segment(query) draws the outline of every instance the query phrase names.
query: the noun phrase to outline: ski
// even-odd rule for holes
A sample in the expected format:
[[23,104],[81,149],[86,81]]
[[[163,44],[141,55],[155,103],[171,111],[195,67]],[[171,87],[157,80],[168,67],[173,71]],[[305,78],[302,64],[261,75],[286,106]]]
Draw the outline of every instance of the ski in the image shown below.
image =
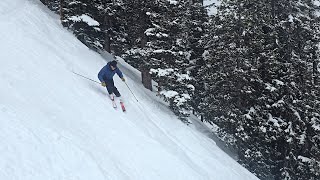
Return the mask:
[[[116,98],[112,95],[110,95],[110,99],[112,102],[113,107],[116,109],[117,107],[115,99]],[[126,109],[122,100],[121,98],[120,100],[120,105],[123,112],[127,111],[126,110]]]
[[127,111],[126,110],[123,102],[121,101],[120,100],[120,104],[123,112]]
[[115,101],[114,96],[110,96],[110,98],[112,102],[113,108],[117,108],[116,102]]
[[112,100],[113,108],[115,108],[116,110],[117,106],[115,100]]

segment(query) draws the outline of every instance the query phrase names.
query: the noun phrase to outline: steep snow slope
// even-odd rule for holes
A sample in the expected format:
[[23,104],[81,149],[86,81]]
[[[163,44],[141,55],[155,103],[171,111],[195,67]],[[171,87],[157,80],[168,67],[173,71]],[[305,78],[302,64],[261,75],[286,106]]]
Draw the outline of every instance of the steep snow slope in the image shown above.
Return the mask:
[[234,161],[219,149],[213,141],[182,123],[148,91],[143,89],[139,81],[133,72],[125,71],[128,83],[140,101],[136,102],[124,84],[115,76],[115,81],[123,95],[127,106],[127,113],[112,109],[111,102],[107,98],[105,89],[96,84],[74,75],[69,71],[73,70],[97,80],[96,76],[101,67],[107,63],[100,56],[89,50],[83,45],[69,32],[62,28],[57,17],[48,11],[37,0],[0,0],[0,137],[0,180],[38,180],[63,179],[70,180],[74,179],[88,180],[117,179],[150,180],[208,179],[226,180],[257,179],[253,175]]

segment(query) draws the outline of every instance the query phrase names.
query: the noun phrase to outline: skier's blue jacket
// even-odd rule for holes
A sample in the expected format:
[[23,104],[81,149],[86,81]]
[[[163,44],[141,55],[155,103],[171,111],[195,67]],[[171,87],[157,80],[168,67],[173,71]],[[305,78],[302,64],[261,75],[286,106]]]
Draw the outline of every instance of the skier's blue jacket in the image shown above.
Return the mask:
[[102,68],[98,74],[98,77],[101,82],[106,82],[104,81],[112,80],[114,75],[115,75],[116,72],[117,74],[120,78],[123,78],[123,74],[117,66],[115,70],[112,70],[110,66],[110,62],[108,62],[107,65]]

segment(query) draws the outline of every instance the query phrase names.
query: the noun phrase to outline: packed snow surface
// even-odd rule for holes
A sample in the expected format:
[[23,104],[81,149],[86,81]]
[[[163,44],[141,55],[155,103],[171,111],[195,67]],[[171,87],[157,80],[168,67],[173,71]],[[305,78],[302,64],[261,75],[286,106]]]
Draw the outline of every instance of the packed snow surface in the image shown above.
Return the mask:
[[7,180],[139,180],[235,180],[248,180],[257,178],[219,149],[213,141],[194,129],[181,123],[155,95],[142,87],[140,80],[127,64],[120,67],[124,73],[128,84],[137,97],[139,102],[134,99],[127,87],[119,78],[115,76],[115,82],[125,101],[127,112],[123,113],[120,109],[113,109],[112,104],[108,97],[105,89],[98,84],[87,80],[72,73],[74,71],[97,81],[97,73],[106,63],[105,59],[82,44],[68,31],[61,26],[58,17],[46,9],[38,0],[0,0],[0,7],[0,156],[0,180]]

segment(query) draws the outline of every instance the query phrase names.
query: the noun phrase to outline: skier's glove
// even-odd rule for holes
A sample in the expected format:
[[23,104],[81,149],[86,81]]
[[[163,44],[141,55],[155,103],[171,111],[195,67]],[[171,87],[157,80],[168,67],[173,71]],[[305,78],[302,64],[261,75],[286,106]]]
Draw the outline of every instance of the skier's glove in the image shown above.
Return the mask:
[[125,78],[123,77],[121,78],[123,82],[125,82]]
[[101,84],[104,88],[105,87],[107,86],[105,82],[101,82]]

